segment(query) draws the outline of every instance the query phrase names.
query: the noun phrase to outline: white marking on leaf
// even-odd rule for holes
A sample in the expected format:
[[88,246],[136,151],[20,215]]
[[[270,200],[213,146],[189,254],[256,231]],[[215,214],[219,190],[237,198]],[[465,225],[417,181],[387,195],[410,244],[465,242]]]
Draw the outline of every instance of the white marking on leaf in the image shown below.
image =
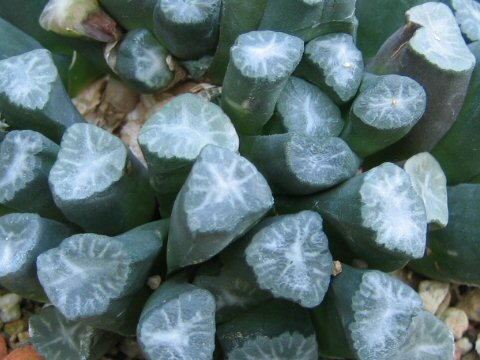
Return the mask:
[[192,23],[200,23],[208,19],[212,14],[217,12],[220,5],[220,0],[161,0],[159,3],[162,11],[166,17],[177,23],[183,23],[187,24]]
[[455,16],[457,21],[460,25],[462,32],[472,41],[476,41],[480,40],[480,2],[473,0],[452,0],[452,5],[455,10]]
[[274,296],[288,299],[299,303],[305,307],[313,307],[319,305],[323,298],[328,287],[332,266],[332,258],[328,249],[328,241],[322,229],[322,218],[317,214],[310,211],[305,211],[294,215],[283,216],[273,223],[267,226],[254,235],[245,252],[248,264],[254,269],[259,285],[262,289],[271,291]]
[[193,360],[211,359],[213,355],[215,327],[214,316],[215,306],[213,297],[204,290],[194,290],[194,291],[182,294],[178,297],[149,312],[147,317],[143,318],[139,325],[139,339],[145,353],[152,359]]
[[399,280],[393,278],[379,271],[369,271],[364,274],[359,288],[352,298],[352,307],[354,320],[349,326],[354,347],[360,360],[369,360],[388,359],[391,355],[396,354],[399,348],[404,342],[408,334],[408,328],[412,321],[413,316],[423,308],[423,302],[417,293]]
[[189,229],[193,232],[199,231],[204,232],[214,231],[216,232],[237,230],[241,231],[250,226],[273,205],[273,199],[267,182],[254,166],[246,159],[226,149],[215,146],[207,145],[202,151],[193,168],[185,185],[188,189],[185,198],[185,208]]
[[353,110],[355,114],[365,123],[379,129],[394,129],[415,125],[423,115],[426,107],[426,94],[423,88],[415,81],[407,77],[396,75],[388,75],[381,77],[370,86],[365,89],[354,101]]
[[105,236],[90,234],[74,235],[65,240],[60,247],[50,250],[40,256],[37,262],[39,278],[50,300],[69,319],[73,319],[100,314],[106,310],[112,300],[122,296],[130,274],[130,259],[116,240]]
[[8,58],[0,61],[0,93],[3,93],[13,105],[30,110],[43,109],[48,102],[54,81],[57,79],[58,73],[49,51],[44,49],[38,49],[26,53]]
[[40,136],[33,132],[29,131],[13,131],[7,135],[1,144],[0,149],[0,202],[12,200],[17,191],[25,188],[36,176],[36,169],[39,165],[39,160],[35,158],[37,154],[43,150],[43,145]]
[[306,337],[298,332],[284,332],[279,336],[270,338],[262,335],[260,335],[246,341],[239,347],[230,352],[228,358],[230,360],[314,360],[318,360],[318,352],[317,343],[314,335]]
[[264,78],[270,81],[289,76],[293,71],[300,61],[303,51],[303,41],[296,37],[279,32],[267,31],[254,31],[240,35],[231,49],[231,58],[236,67],[241,71],[244,76],[255,78]]
[[326,84],[333,88],[342,101],[347,101],[354,96],[361,82],[364,68],[362,53],[356,48],[352,36],[348,34],[331,34],[319,37],[309,42],[305,49],[305,55],[309,57],[311,61],[319,66],[323,70]]
[[364,226],[373,230],[376,234],[375,239],[376,243],[388,249],[398,251],[414,258],[421,258],[424,254],[426,243],[426,237],[427,223],[424,205],[422,200],[415,191],[408,175],[399,167],[390,163],[385,163],[373,169],[366,173],[360,192],[362,202],[361,213]]
[[88,198],[96,193],[100,193],[117,181],[123,176],[127,159],[127,150],[125,145],[116,137],[102,129],[89,124],[75,124],[65,131],[57,160],[51,170],[49,179],[53,192],[64,200]]
[[141,132],[139,138],[140,143],[161,158],[176,158],[194,160],[205,146],[209,144],[221,146],[233,151],[237,151],[239,144],[238,136],[230,120],[217,105],[190,94],[185,94],[176,98],[158,112],[146,123]]
[[427,60],[442,69],[454,71],[469,71],[475,66],[475,58],[466,45],[454,16],[449,7],[441,3],[429,2],[424,4],[416,6],[406,12],[407,20],[419,26],[409,43],[412,48],[426,57]]

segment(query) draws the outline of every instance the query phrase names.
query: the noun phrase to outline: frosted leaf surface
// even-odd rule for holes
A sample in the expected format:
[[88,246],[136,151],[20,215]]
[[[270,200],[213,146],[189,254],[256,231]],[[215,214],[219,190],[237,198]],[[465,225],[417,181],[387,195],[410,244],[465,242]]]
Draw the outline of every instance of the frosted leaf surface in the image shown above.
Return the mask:
[[230,120],[218,106],[192,94],[185,94],[177,97],[152,116],[142,129],[139,138],[139,143],[147,148],[149,152],[156,153],[159,158],[176,158],[194,160],[205,145],[212,144],[224,147],[232,151],[237,151],[239,144],[238,136]]
[[273,204],[273,197],[265,179],[249,161],[235,153],[217,146],[207,145],[201,152],[186,182],[185,207],[188,225],[191,232],[199,232],[206,233],[210,232],[241,233],[256,222],[262,215],[268,211]]
[[124,293],[126,284],[129,279],[131,269],[130,258],[119,241],[106,236],[91,234],[81,234],[65,239],[59,247],[48,251],[39,256],[37,262],[39,280],[52,303],[69,319],[74,319],[101,314],[106,310],[112,300],[121,297]]
[[215,344],[215,305],[213,296],[204,290],[200,289],[183,293],[178,297],[171,300],[149,312],[140,322],[138,332],[139,341],[147,357],[152,360],[158,359],[181,360],[211,360]]
[[314,360],[318,360],[318,354],[317,343],[314,335],[306,337],[297,332],[285,332],[279,336],[271,338],[264,336],[258,336],[252,339],[247,340],[243,345],[233,350],[228,356],[229,360]]
[[319,37],[309,42],[305,48],[305,55],[309,57],[311,61],[319,66],[323,71],[325,78],[325,83],[334,89],[342,101],[346,101],[353,97],[361,83],[364,67],[362,54],[355,46],[352,35],[346,34],[342,34],[331,34]]
[[40,162],[35,156],[43,150],[43,145],[41,137],[33,131],[11,131],[1,143],[0,148],[0,203],[7,201],[12,200],[18,190],[22,189],[35,178],[35,171]]
[[356,156],[348,146],[342,139],[332,137],[320,142],[309,139],[300,135],[294,135],[292,139],[287,145],[286,154],[287,163],[298,178],[306,183],[320,186],[329,187],[353,176],[358,168],[359,162]]
[[254,31],[240,35],[230,50],[231,58],[235,66],[244,76],[252,78],[263,78],[272,81],[289,76],[294,70],[299,63],[304,49],[303,41],[299,38],[279,32],[269,31]]
[[362,204],[361,213],[363,225],[376,233],[375,242],[390,250],[399,251],[413,258],[420,258],[425,254],[427,223],[424,204],[422,200],[415,190],[407,173],[399,167],[390,163],[384,163],[366,173],[360,192]]
[[370,86],[360,93],[355,100],[353,106],[353,112],[367,124],[379,129],[394,129],[406,126],[413,126],[424,114],[427,100],[425,91],[419,83],[407,77],[396,75],[387,75],[381,77]]
[[414,188],[422,199],[426,210],[427,221],[430,223],[435,223],[442,227],[446,226],[448,222],[448,210],[447,187],[446,177],[440,165],[433,156],[428,153],[421,153],[412,157],[405,162],[404,168],[411,180]]
[[419,26],[409,43],[412,49],[421,54],[430,62],[440,68],[453,71],[469,71],[475,66],[475,58],[466,45],[453,14],[447,5],[435,2],[429,2],[424,4],[416,6],[406,12],[407,21]]
[[452,0],[452,5],[455,10],[455,17],[463,33],[467,36],[469,40],[474,41],[480,40],[480,2],[473,0]]
[[97,0],[49,0],[41,14],[39,20],[40,26],[46,30],[51,31],[69,36],[73,34],[78,36],[84,34],[83,23],[93,11],[97,11],[99,6]]
[[344,123],[338,108],[329,97],[322,92],[319,88],[297,77],[290,77],[277,103],[277,111],[281,114],[284,125],[291,132],[318,137],[325,136],[335,136],[339,135],[343,127]]
[[76,124],[67,129],[62,139],[61,147],[56,161],[50,172],[49,181],[53,193],[64,200],[85,199],[90,197],[107,189],[124,175],[127,159],[127,149],[120,139],[100,128],[89,124]]
[[399,352],[390,359],[394,360],[433,360],[454,359],[455,345],[453,336],[447,325],[428,311],[422,311],[412,318],[412,323],[409,329],[409,334],[406,341],[398,351]]
[[4,94],[13,105],[30,110],[43,109],[48,102],[54,81],[57,79],[58,73],[49,51],[44,49],[38,49],[26,53],[8,58],[0,61],[0,93]]
[[254,270],[259,286],[263,289],[271,291],[274,296],[288,299],[299,303],[303,306],[311,308],[320,304],[328,287],[332,268],[332,258],[328,248],[328,241],[323,231],[322,218],[317,213],[310,211],[304,211],[297,214],[278,217],[276,221],[262,229],[254,235],[251,242],[246,249],[246,259],[248,263]]
[[40,230],[39,222],[40,218],[37,214],[11,214],[0,217],[0,277],[16,272],[23,266],[29,254],[34,249]]
[[52,306],[42,309],[41,313],[31,317],[29,321],[29,333],[31,341],[42,356],[49,360],[61,360],[70,359],[89,360],[89,348],[94,339],[95,331],[92,327],[83,324],[77,321],[70,321],[66,319]]
[[220,0],[159,0],[160,8],[166,17],[177,23],[191,24],[204,22],[214,14],[218,12],[220,5]]
[[359,288],[352,298],[352,308],[354,320],[349,327],[354,348],[360,360],[369,360],[388,359],[396,353],[407,337],[413,316],[422,309],[423,303],[419,295],[412,289],[400,281],[389,276],[379,271],[369,271],[364,274]]

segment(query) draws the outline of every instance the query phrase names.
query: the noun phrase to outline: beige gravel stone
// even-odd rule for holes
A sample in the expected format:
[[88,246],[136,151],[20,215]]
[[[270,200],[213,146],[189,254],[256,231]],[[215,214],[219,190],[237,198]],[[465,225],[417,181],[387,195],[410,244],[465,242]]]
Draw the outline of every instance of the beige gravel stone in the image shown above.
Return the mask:
[[462,355],[464,355],[466,354],[473,349],[473,345],[467,337],[463,337],[456,342],[456,348],[459,349],[460,349]]
[[478,322],[480,321],[480,289],[474,289],[469,291],[465,297],[461,299],[459,303],[455,306],[463,310],[464,310],[470,320]]
[[21,315],[20,303],[22,299],[18,294],[8,293],[0,297],[0,320],[5,323],[11,322],[20,319]]
[[464,311],[454,307],[450,307],[445,312],[440,315],[440,317],[447,325],[453,333],[455,339],[460,339],[465,331],[468,329],[469,323],[468,318]]
[[447,283],[436,281],[427,280],[420,282],[418,291],[424,302],[424,306],[426,310],[434,314],[438,311],[439,307],[449,295],[450,285]]

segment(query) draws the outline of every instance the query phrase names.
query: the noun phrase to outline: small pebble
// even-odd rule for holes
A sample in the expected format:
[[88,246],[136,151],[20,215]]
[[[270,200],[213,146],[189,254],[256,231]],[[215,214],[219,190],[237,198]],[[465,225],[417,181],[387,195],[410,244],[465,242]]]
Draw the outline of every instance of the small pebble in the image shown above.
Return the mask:
[[448,295],[450,287],[448,283],[441,282],[435,281],[427,280],[420,282],[418,290],[419,294],[422,298],[424,302],[425,311],[426,310],[434,314],[438,311],[439,307]]
[[157,275],[156,275],[148,278],[147,284],[151,290],[154,290],[158,289],[162,281],[162,280],[161,276]]
[[461,358],[463,359],[461,360],[480,360],[480,356],[475,352],[470,352]]
[[472,290],[467,293],[465,297],[461,299],[459,303],[455,306],[465,311],[468,317],[471,321],[480,322],[480,289],[477,288]]
[[473,345],[467,337],[463,337],[456,342],[456,349],[459,349],[462,355],[464,355],[473,349]]
[[29,333],[28,331],[25,331],[21,332],[17,335],[18,339],[19,342],[23,345],[28,344],[30,340]]
[[11,337],[25,331],[27,331],[28,327],[28,325],[27,320],[23,319],[19,319],[19,320],[5,324],[4,328],[4,332],[5,332],[7,336]]
[[0,297],[0,320],[5,323],[11,322],[20,319],[21,313],[20,303],[22,299],[19,295],[11,293],[6,294]]
[[468,329],[469,323],[467,316],[463,310],[456,308],[452,307],[447,309],[447,310],[439,316],[445,322],[452,332],[455,339],[459,339],[463,336],[464,332]]

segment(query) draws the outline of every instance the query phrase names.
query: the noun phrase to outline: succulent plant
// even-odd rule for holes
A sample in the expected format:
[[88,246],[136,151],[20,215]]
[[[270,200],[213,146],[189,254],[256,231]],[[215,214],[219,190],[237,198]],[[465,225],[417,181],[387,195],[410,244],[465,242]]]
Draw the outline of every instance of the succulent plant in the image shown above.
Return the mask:
[[[45,359],[97,360],[123,336],[136,336],[146,359],[314,360],[332,358],[363,360],[454,360],[454,339],[446,324],[425,309],[419,294],[407,284],[386,273],[408,266],[421,275],[441,280],[480,286],[478,262],[479,236],[480,163],[478,159],[480,68],[480,3],[476,0],[452,1],[304,0],[20,0],[0,4],[0,44],[0,285],[27,298],[50,304],[29,319],[31,341]],[[124,84],[133,98],[142,100],[123,114],[121,123],[111,128],[80,114],[70,98],[100,75]],[[143,126],[136,115],[150,102],[154,103]],[[136,128],[133,142],[125,143],[124,130]],[[112,108],[97,107],[102,114],[110,117]],[[152,275],[161,284],[152,285]]]

